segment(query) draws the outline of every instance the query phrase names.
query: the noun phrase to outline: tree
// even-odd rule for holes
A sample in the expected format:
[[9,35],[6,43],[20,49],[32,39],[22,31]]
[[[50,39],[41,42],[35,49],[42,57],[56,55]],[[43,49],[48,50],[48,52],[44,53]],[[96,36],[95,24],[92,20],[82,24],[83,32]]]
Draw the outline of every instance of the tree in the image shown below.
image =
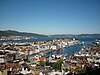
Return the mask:
[[45,61],[39,61],[40,66],[43,67],[47,64],[46,63]]
[[62,37],[60,38],[55,38],[58,40],[66,40]]
[[62,64],[64,62],[60,61],[58,61],[53,64],[53,69],[57,70],[61,70]]

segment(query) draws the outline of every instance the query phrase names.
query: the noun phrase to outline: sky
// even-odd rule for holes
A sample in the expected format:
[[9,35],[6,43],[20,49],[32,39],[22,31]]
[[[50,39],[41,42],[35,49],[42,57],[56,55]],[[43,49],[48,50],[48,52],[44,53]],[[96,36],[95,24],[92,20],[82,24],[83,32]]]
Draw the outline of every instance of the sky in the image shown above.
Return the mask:
[[95,34],[100,34],[100,0],[0,0],[0,30],[14,30],[24,32],[28,32],[42,34],[47,34],[45,35],[54,34],[92,34],[97,33]]

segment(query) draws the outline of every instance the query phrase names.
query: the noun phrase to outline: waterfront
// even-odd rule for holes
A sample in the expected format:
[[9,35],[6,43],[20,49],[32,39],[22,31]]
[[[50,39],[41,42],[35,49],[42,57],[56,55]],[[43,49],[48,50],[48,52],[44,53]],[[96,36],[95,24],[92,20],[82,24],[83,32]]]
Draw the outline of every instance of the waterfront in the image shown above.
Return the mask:
[[[52,54],[67,54],[67,57],[71,57],[74,53],[80,51],[83,46],[83,45],[77,44],[79,45],[75,45],[68,48],[66,48],[52,52],[47,54],[47,57],[51,55]],[[84,42],[84,45],[89,46],[92,46],[94,40],[95,41],[97,38],[91,38],[93,39],[89,38],[91,39],[85,38],[79,38],[80,41]],[[98,38],[98,39],[99,39],[100,38]]]
[[60,50],[54,51],[50,53],[47,54],[47,56],[50,56],[52,54],[66,54],[68,58],[69,57],[72,56],[74,53],[80,51],[80,50],[82,47],[82,45],[75,45],[68,48],[65,48]]
[[[11,74],[12,75],[15,73],[18,74],[22,73],[23,74],[31,74],[36,75],[38,74],[33,74],[38,72],[39,73],[38,75],[40,75],[41,72],[46,74],[46,75],[52,75],[53,72],[55,73],[59,73],[59,75],[63,75],[61,73],[65,74],[63,72],[63,71],[73,73],[73,74],[78,72],[79,73],[80,73],[79,69],[81,69],[81,71],[85,69],[85,68],[86,67],[82,68],[82,64],[85,65],[85,62],[88,61],[89,65],[90,63],[88,59],[90,59],[91,55],[95,52],[96,54],[96,56],[94,56],[95,62],[95,63],[98,62],[97,56],[98,58],[99,56],[98,51],[95,51],[92,49],[93,41],[97,40],[95,39],[84,39],[82,38],[77,40],[77,39],[72,38],[68,39],[61,38],[57,39],[59,38],[48,37],[48,38],[35,39],[25,40],[10,40],[6,42],[2,42],[0,43],[1,45],[0,50],[1,48],[1,63],[0,68],[1,66],[1,73],[3,69],[5,71],[9,73],[10,70]],[[88,57],[86,56],[89,56],[89,52],[91,54],[90,57]],[[16,68],[18,69],[15,69],[15,65],[19,66],[17,67]],[[81,61],[79,61],[79,59],[82,57]],[[82,59],[86,57],[86,58],[88,58],[84,60]],[[60,64],[64,63],[62,64],[66,66],[64,66],[60,65]],[[97,41],[97,43],[100,43],[100,41]],[[91,65],[92,63],[94,68],[95,67],[94,65],[92,62]],[[77,60],[76,57],[78,56],[79,56]],[[74,68],[78,68],[77,70]],[[84,48],[82,51],[83,46]],[[56,70],[58,71],[60,72],[55,72],[57,71]],[[12,62],[13,64],[13,65],[11,64]],[[97,64],[96,64],[97,66],[99,65]],[[29,71],[27,70],[28,68],[29,70]],[[68,71],[65,70],[68,69]],[[59,67],[56,66],[58,66],[59,64]],[[56,71],[52,71],[54,70],[55,70]],[[84,47],[85,45],[86,47]],[[81,64],[79,63],[81,62]],[[47,74],[45,73],[49,73]],[[82,43],[83,42],[85,43]],[[92,51],[94,52],[91,52]],[[73,59],[74,58],[76,59]],[[78,65],[75,65],[76,64]],[[47,68],[48,67],[50,68]],[[7,71],[6,70],[7,68]]]
[[[65,48],[60,50],[54,51],[50,53],[49,53],[46,55],[47,57],[51,55],[52,54],[67,54],[67,57],[70,57],[71,56],[76,52],[80,51],[83,46],[83,45],[78,45],[80,44],[76,45],[75,45],[68,48]],[[0,40],[2,42],[36,42],[43,41],[52,40],[60,37],[46,37],[44,38],[31,39],[25,40]],[[95,41],[97,39],[99,40],[99,38],[80,38],[76,38],[78,39],[82,42],[84,42],[84,45],[89,46],[92,46],[93,41]],[[65,38],[68,39],[73,39],[71,38]]]

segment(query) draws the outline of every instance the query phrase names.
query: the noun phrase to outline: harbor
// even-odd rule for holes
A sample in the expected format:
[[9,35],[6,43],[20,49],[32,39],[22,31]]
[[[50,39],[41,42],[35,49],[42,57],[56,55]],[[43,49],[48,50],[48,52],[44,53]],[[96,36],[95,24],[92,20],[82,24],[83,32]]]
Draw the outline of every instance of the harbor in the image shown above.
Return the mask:
[[[43,60],[47,61],[45,60],[49,60],[49,58],[43,57],[47,54],[55,51],[59,51],[65,48],[69,48],[69,47],[77,44],[81,44],[82,43],[78,40],[72,39],[74,40],[66,39],[56,39],[52,40],[45,41],[33,42],[21,42],[23,43],[19,42],[21,43],[17,42],[1,42],[0,45],[1,43],[0,52],[0,61],[1,59],[0,63],[1,71],[5,71],[5,69],[7,73],[8,71],[8,75],[10,71],[11,73],[9,74],[13,73],[13,70],[16,70],[16,72],[21,69],[21,67],[25,68],[21,65],[24,64],[26,64],[24,63],[28,64],[32,65],[33,63],[37,64],[41,59],[41,61]],[[59,54],[55,56],[58,57],[60,60],[63,55],[65,58],[65,55],[64,55]],[[19,67],[15,69],[16,68],[12,67],[16,65],[20,66]],[[8,67],[3,67],[6,65]],[[60,57],[57,56],[60,55]],[[14,63],[13,64],[13,65],[10,64]],[[17,72],[20,73],[22,72]],[[26,65],[28,66],[30,65]]]
[[[68,75],[66,74],[72,73],[77,74],[81,73],[77,71],[72,68],[77,68],[77,67],[81,69],[82,70],[81,66],[83,65],[86,63],[84,62],[89,61],[89,65],[91,60],[89,57],[90,54],[85,53],[87,51],[91,50],[93,44],[92,42],[91,47],[89,42],[85,45],[86,42],[84,43],[81,41],[73,39],[55,39],[53,40],[42,41],[34,42],[24,42],[20,43],[16,42],[7,42],[1,43],[0,58],[1,62],[0,60],[1,73],[5,73],[5,75],[11,75],[15,74],[13,73],[21,75],[19,74],[27,75],[25,74],[34,75],[39,75],[44,74],[49,75],[53,75],[54,72],[54,74],[62,75],[62,73]],[[58,67],[58,68],[53,65],[57,63],[63,63],[62,66]],[[100,55],[95,54],[98,55],[93,57],[97,57],[98,56]],[[99,69],[99,66],[100,65],[96,64],[98,67]],[[96,60],[95,60],[96,62],[100,60]],[[77,62],[81,62],[81,65],[79,63]],[[76,64],[80,66],[78,66],[74,65]],[[66,68],[68,69],[67,71],[65,70]],[[84,52],[84,56],[82,53]],[[87,59],[87,60],[83,60],[83,59]],[[78,60],[81,59],[81,61]],[[58,71],[56,71],[57,68]],[[94,47],[93,49],[95,50]],[[89,44],[89,48],[88,46]],[[84,63],[82,63],[83,61]],[[13,66],[12,64],[13,62]],[[6,64],[6,68],[5,66]],[[16,69],[15,67],[16,65]],[[55,67],[56,69],[54,69]],[[99,48],[98,49],[99,51]]]
[[100,73],[100,0],[0,0],[0,75],[99,75]]

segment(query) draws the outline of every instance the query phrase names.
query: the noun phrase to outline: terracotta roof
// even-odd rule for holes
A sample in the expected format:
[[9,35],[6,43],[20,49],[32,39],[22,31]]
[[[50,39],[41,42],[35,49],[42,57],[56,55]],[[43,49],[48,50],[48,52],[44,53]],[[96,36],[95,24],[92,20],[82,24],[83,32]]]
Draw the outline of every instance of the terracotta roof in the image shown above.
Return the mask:
[[35,60],[42,61],[46,61],[50,60],[44,57],[38,57],[40,58],[35,58]]
[[100,51],[100,47],[94,47],[91,49],[98,51]]
[[48,59],[43,57],[38,59],[40,60],[38,61],[48,61]]
[[40,68],[40,66],[35,66],[35,68]]
[[41,73],[39,72],[33,72],[34,75],[39,75]]

